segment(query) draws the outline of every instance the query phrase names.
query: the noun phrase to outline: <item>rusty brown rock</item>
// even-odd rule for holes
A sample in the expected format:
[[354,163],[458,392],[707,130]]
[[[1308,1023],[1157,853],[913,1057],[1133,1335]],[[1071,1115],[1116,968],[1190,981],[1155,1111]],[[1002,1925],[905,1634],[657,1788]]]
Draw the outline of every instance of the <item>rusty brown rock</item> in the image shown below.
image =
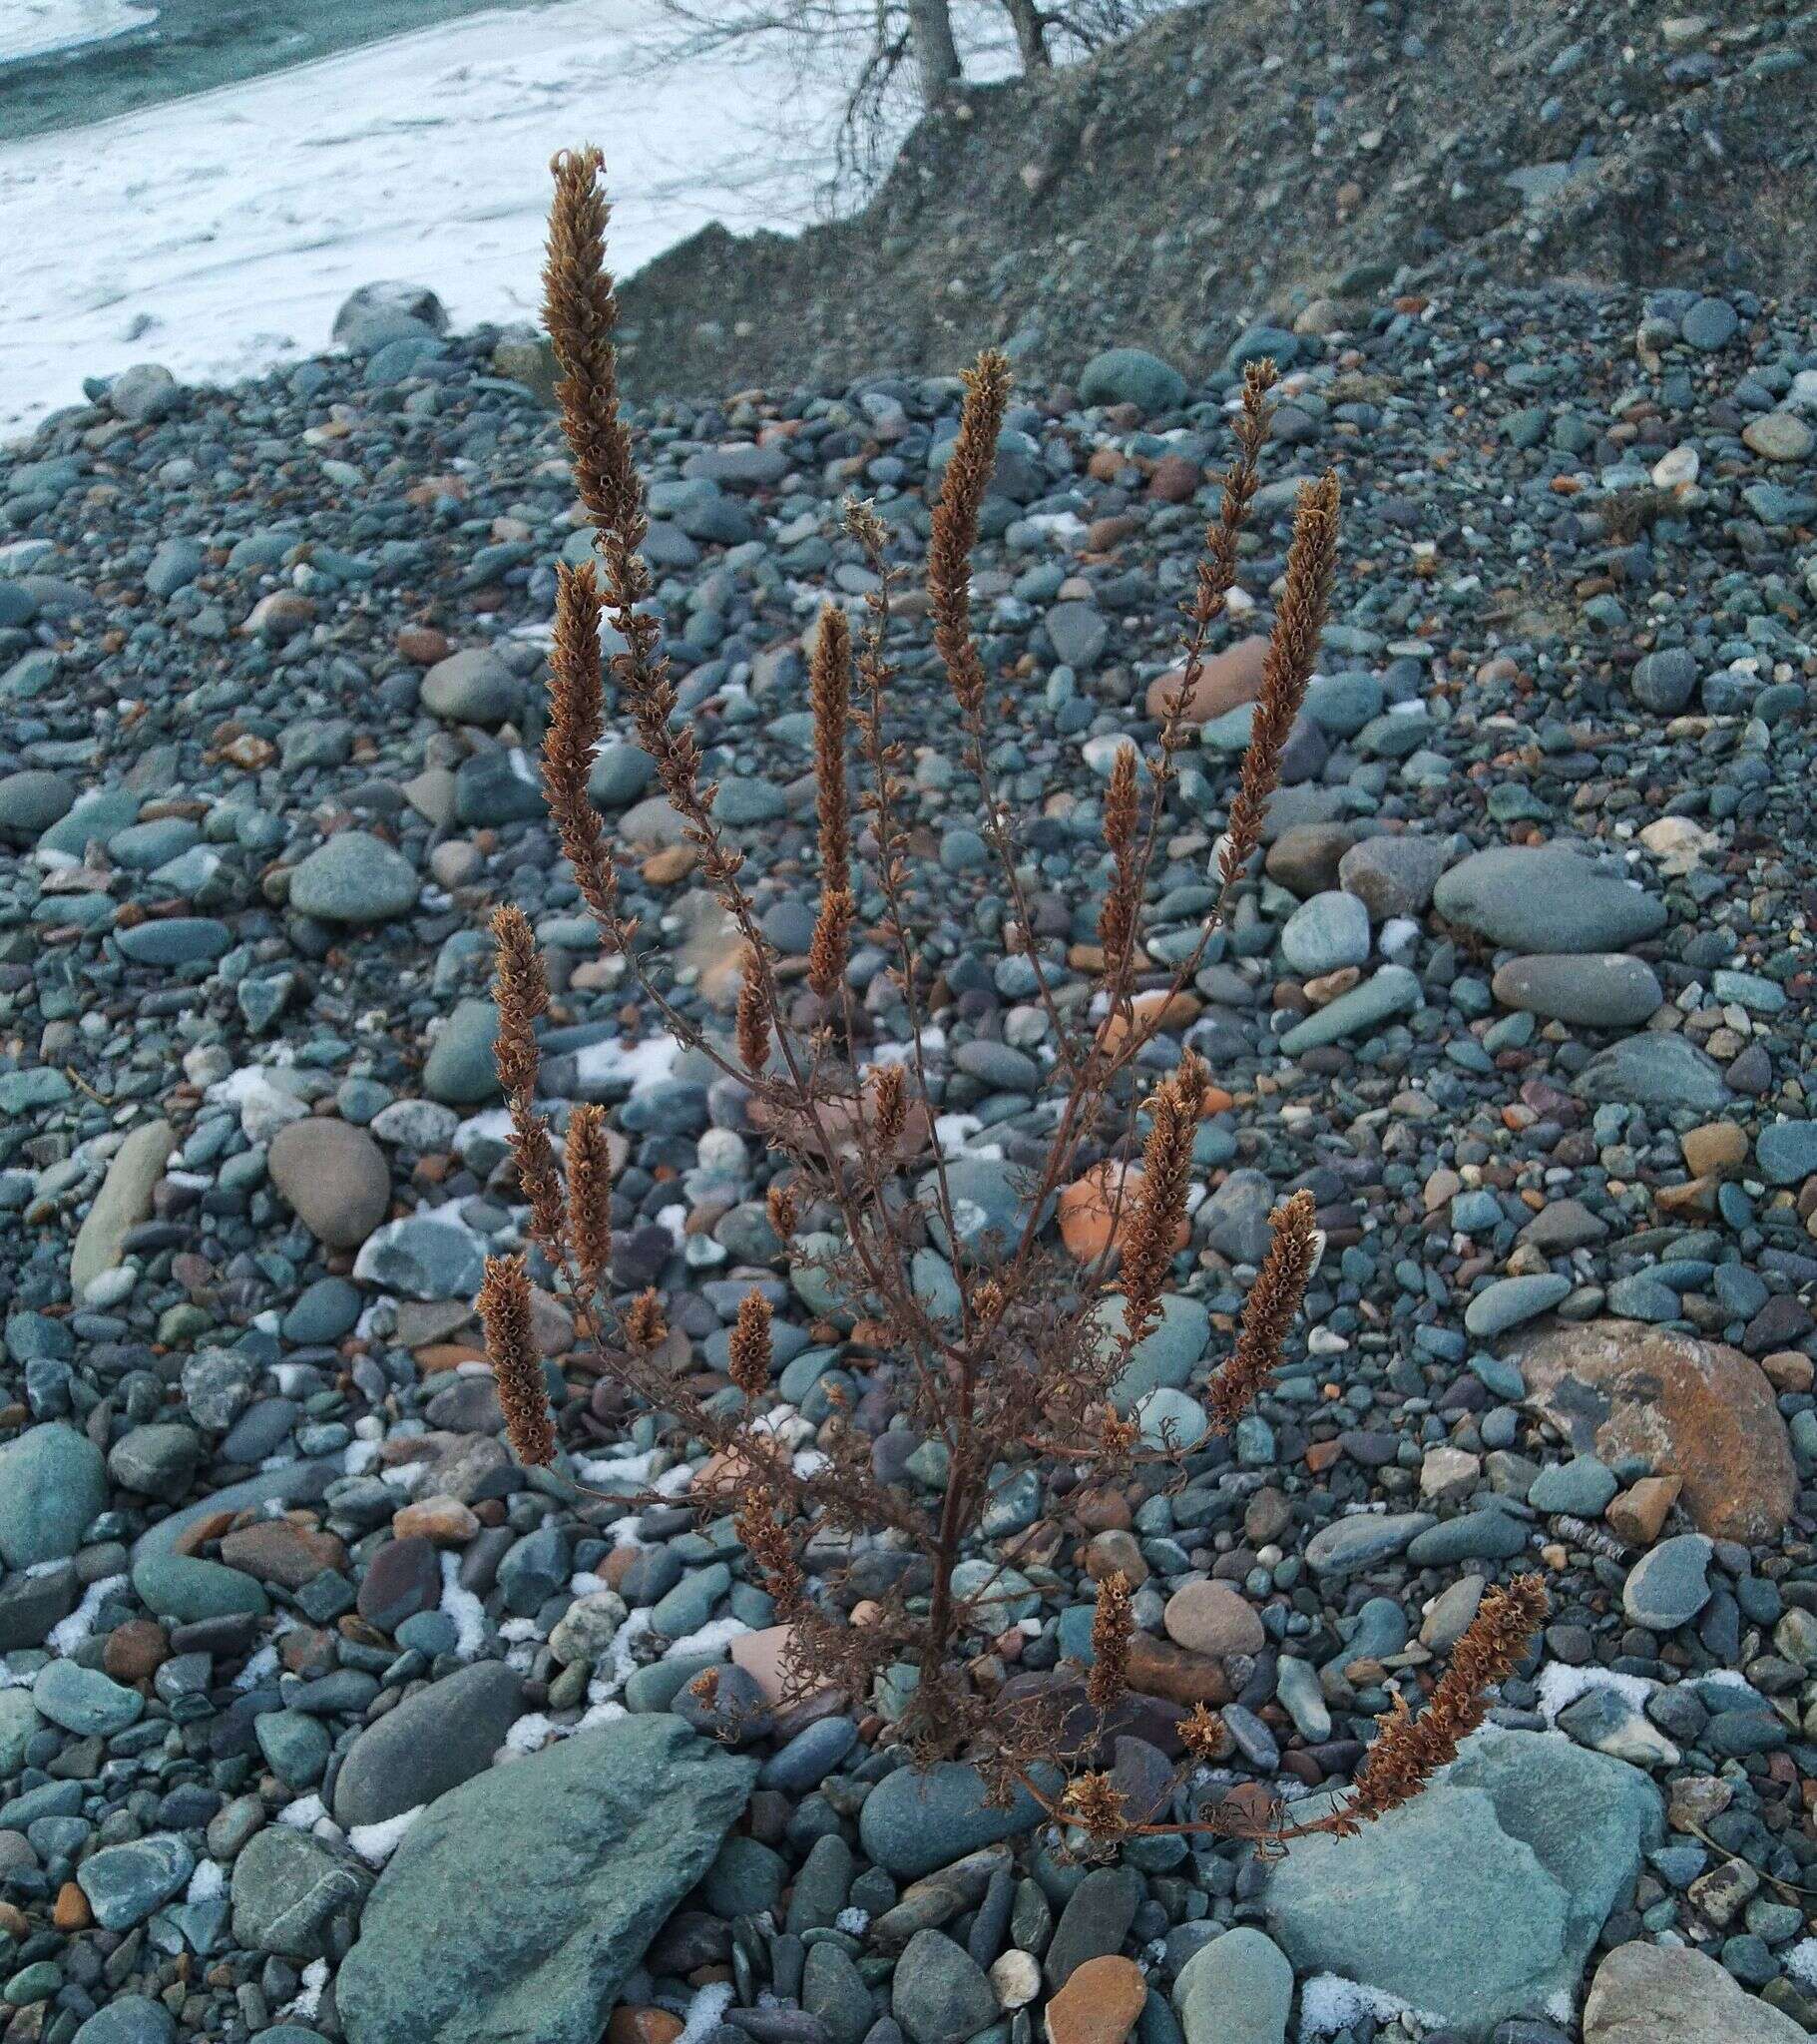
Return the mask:
[[668,886],[678,884],[693,870],[699,854],[691,844],[677,844],[660,849],[645,860],[641,869],[643,877],[653,886]]
[[345,1546],[336,1535],[293,1518],[259,1520],[227,1532],[220,1543],[223,1562],[263,1582],[274,1583],[291,1590],[299,1589],[327,1570],[344,1568],[346,1560]]
[[[784,1701],[788,1688],[783,1666],[784,1656],[794,1629],[785,1624],[760,1629],[740,1635],[731,1642],[730,1657],[733,1665],[752,1678],[766,1703],[776,1705]],[[825,1689],[810,1691],[812,1697],[819,1698],[829,1694]]]
[[114,1681],[131,1685],[150,1678],[171,1655],[170,1641],[163,1626],[149,1619],[132,1619],[116,1628],[107,1636],[103,1649],[103,1669]]
[[1697,1177],[1735,1175],[1744,1168],[1750,1147],[1745,1131],[1733,1123],[1713,1122],[1685,1132],[1679,1140],[1687,1168]]
[[444,633],[432,627],[420,626],[406,626],[397,633],[395,640],[396,649],[400,656],[418,666],[428,667],[448,657],[453,650],[452,643]]
[[66,1934],[82,1931],[90,1927],[93,1921],[92,1911],[86,1894],[74,1879],[65,1882],[60,1889],[52,1910],[52,1921],[55,1929]]
[[607,2044],[673,2044],[682,2031],[681,2021],[671,2012],[660,2008],[622,2004],[613,2013],[608,2025]]
[[1122,1492],[1107,1486],[1091,1486],[1074,1493],[1069,1501],[1072,1518],[1089,1533],[1128,1530],[1133,1523],[1133,1512],[1129,1501]]
[[1607,1319],[1552,1329],[1516,1345],[1511,1352],[1525,1376],[1529,1403],[1561,1430],[1576,1453],[1594,1453],[1609,1462],[1630,1454],[1648,1460],[1656,1474],[1682,1477],[1681,1502],[1697,1529],[1710,1536],[1757,1544],[1781,1532],[1795,1504],[1797,1485],[1789,1438],[1768,1378],[1756,1363],[1732,1347],[1633,1322]]
[[1163,503],[1176,504],[1189,501],[1198,488],[1202,475],[1200,465],[1180,455],[1166,455],[1155,462],[1148,484],[1148,497]]
[[[1122,1252],[1135,1219],[1136,1198],[1145,1175],[1139,1166],[1111,1160],[1093,1167],[1086,1175],[1063,1189],[1058,1202],[1059,1225],[1064,1246],[1078,1264],[1094,1264],[1113,1247]],[[1184,1250],[1189,1240],[1188,1226],[1182,1217],[1175,1231],[1174,1250]]]
[[1610,1527],[1620,1538],[1637,1547],[1648,1547],[1658,1538],[1670,1509],[1681,1489],[1681,1479],[1674,1475],[1642,1477],[1608,1503],[1604,1515]]
[[1050,2044],[1123,2044],[1140,2015],[1147,1993],[1146,1982],[1135,1961],[1121,1955],[1102,1955],[1080,1963],[1049,2002],[1046,2013]]
[[1131,1001],[1128,1015],[1121,1007],[1107,1017],[1100,1031],[1101,1041],[1108,1050],[1119,1048],[1127,1038],[1132,1022],[1144,1036],[1154,1032],[1183,1033],[1202,1011],[1203,1003],[1197,996],[1183,989],[1170,994],[1167,989],[1157,988],[1138,993]]
[[1201,1702],[1211,1707],[1231,1702],[1233,1691],[1219,1662],[1139,1631],[1133,1638],[1129,1659],[1129,1686],[1140,1694],[1190,1706]]
[[415,1537],[425,1538],[438,1548],[457,1548],[465,1546],[479,1532],[480,1522],[468,1504],[451,1496],[436,1494],[404,1505],[393,1515],[392,1530],[397,1540]]
[[1216,1659],[1261,1653],[1267,1639],[1260,1618],[1244,1597],[1227,1582],[1202,1580],[1184,1584],[1167,1600],[1162,1621],[1169,1639],[1192,1653]]
[[[1188,724],[1204,724],[1247,702],[1255,701],[1259,693],[1267,640],[1253,634],[1205,660],[1189,695],[1185,714]],[[1178,691],[1184,672],[1176,668],[1157,678],[1147,690],[1146,713],[1152,719],[1162,718],[1167,701]]]

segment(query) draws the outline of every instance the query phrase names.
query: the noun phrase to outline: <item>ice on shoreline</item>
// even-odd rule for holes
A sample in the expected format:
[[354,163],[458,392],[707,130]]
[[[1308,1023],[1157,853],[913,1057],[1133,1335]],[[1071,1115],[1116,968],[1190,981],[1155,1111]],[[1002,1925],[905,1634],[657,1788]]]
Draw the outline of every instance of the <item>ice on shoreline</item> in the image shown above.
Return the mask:
[[[646,42],[656,14],[646,0],[569,0],[553,7],[483,13],[83,128],[0,145],[0,244],[8,247],[7,313],[0,325],[0,441],[16,438],[52,408],[82,401],[82,380],[156,359],[187,381],[231,381],[326,346],[336,306],[360,282],[398,276],[432,285],[459,326],[533,318],[552,152],[596,136],[611,143],[612,262],[626,274],[709,221],[790,231],[812,218],[826,158],[776,137],[776,107],[831,142],[831,80],[824,109],[781,60],[752,52],[659,69]],[[68,35],[77,19],[130,25],[124,0],[43,0],[41,33]],[[24,21],[0,30],[0,48],[33,32],[30,0]]]
[[132,4],[132,0],[12,0],[0,14],[0,66],[38,59],[102,42],[152,24],[158,19],[156,6]]

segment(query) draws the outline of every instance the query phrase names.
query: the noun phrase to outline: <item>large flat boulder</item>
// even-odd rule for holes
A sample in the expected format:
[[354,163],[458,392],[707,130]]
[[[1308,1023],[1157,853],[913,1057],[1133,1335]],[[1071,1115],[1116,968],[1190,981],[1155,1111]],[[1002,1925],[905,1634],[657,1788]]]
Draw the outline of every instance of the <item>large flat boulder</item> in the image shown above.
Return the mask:
[[[1509,2016],[1540,2015],[1574,1992],[1605,1919],[1663,1829],[1659,1794],[1642,1772],[1578,1747],[1562,1735],[1522,1733],[1491,1727],[1477,1733],[1427,1791],[1347,1838],[1319,1836],[1292,1844],[1266,1892],[1269,1927],[1299,1975],[1330,1973],[1392,1995],[1476,2044]],[[1319,1797],[1295,1810],[1317,1810]]]
[[371,1893],[357,1942],[336,1977],[338,2010],[349,2044],[596,2044],[623,1984],[682,1896],[704,1874],[749,1797],[757,1764],[711,1747],[669,1714],[620,1719],[478,1776],[435,1801],[413,1825]]

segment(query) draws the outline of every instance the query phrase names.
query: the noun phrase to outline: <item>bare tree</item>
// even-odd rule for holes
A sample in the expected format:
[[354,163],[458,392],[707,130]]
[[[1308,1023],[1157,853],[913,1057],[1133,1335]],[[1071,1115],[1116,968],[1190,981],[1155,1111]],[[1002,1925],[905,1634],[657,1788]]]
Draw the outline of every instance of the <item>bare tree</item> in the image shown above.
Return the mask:
[[922,106],[930,109],[938,104],[962,77],[962,66],[954,34],[950,0],[906,0],[909,44],[914,56]]
[[[653,54],[659,62],[678,63],[719,53],[735,45],[761,42],[783,53],[803,79],[836,81],[840,107],[830,197],[849,200],[867,194],[886,170],[902,133],[916,119],[937,109],[967,77],[1044,74],[1066,58],[1090,54],[1129,34],[1179,0],[662,0],[662,14],[675,33],[660,39]],[[777,120],[785,123],[793,110],[782,109]]]
[[1052,59],[1047,40],[1051,19],[1033,0],[1002,0],[1013,26],[1024,71],[1028,73],[1051,68]]

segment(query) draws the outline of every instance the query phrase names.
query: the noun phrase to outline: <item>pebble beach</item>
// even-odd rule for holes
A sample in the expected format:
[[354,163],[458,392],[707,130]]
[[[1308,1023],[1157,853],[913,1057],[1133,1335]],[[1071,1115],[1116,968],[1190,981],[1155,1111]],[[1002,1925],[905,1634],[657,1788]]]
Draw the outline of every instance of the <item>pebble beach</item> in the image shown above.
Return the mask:
[[[536,777],[556,562],[587,554],[539,348],[515,329],[452,329],[432,292],[361,293],[323,352],[250,382],[192,384],[148,358],[0,450],[0,2026],[5,2044],[1790,2044],[1816,2030],[1817,1132],[1810,781],[1817,765],[1817,348],[1802,307],[1710,289],[1360,289],[1189,366],[1124,347],[1015,394],[984,519],[974,605],[1041,951],[1066,1012],[1092,999],[1105,785],[1121,747],[1153,737],[1245,361],[1272,356],[1283,376],[1233,613],[1201,676],[1145,917],[1152,985],[1191,950],[1250,718],[1299,481],[1334,466],[1345,493],[1337,596],[1257,869],[1148,1055],[1156,1078],[1192,1045],[1218,1088],[1163,1315],[1117,1391],[1123,1409],[1191,1442],[1181,1481],[1083,1496],[1067,1525],[1006,1494],[983,1555],[1014,1562],[1007,1629],[973,1643],[979,1679],[1033,1692],[1077,1678],[1106,1574],[1136,1586],[1132,1707],[1103,1763],[1130,1794],[1170,1777],[1187,1709],[1219,1710],[1229,1751],[1199,1790],[1260,1783],[1292,1804],[1343,1788],[1396,1691],[1417,1706],[1491,1584],[1542,1572],[1552,1620],[1440,1787],[1352,1838],[1311,1840],[1272,1865],[1232,1842],[1137,1839],[1113,1867],[1071,1864],[1026,1808],[992,1809],[961,1763],[918,1776],[888,1743],[887,1698],[778,1703],[776,1616],[726,1521],[687,1504],[701,1458],[596,1386],[546,1265],[537,1308],[573,1484],[514,1464],[472,1306],[485,1256],[526,1241],[491,1054],[489,913],[509,901],[531,918],[554,986],[541,1077],[551,1115],[604,1102],[615,1142],[613,1288],[664,1293],[677,1372],[723,1381],[737,1301],[756,1283],[773,1303],[776,1409],[802,1446],[848,1411],[887,1481],[938,1488],[940,1459],[892,1417],[891,1359],[773,1233],[763,1199],[776,1160],[739,1091],[667,1038],[592,936]],[[860,606],[870,580],[838,505],[869,496],[912,583],[960,408],[957,378],[879,373],[848,384],[657,402],[636,414],[664,639],[767,934],[800,978],[814,918],[812,747],[803,638],[825,598]],[[923,608],[893,626],[916,909],[929,936],[937,1137],[978,1231],[1013,1228],[1052,1115],[1053,1042],[988,851]],[[728,1035],[739,950],[621,716],[591,782],[619,847],[628,909],[667,954],[684,1013]],[[1310,1189],[1328,1247],[1277,1379],[1228,1441],[1205,1436],[1203,1400],[1286,1193]],[[848,968],[870,1056],[903,1055],[908,1019],[874,942]],[[1105,1216],[1090,1175],[1061,1195],[1050,1237],[1083,1261]],[[938,1302],[953,1269],[930,1234],[914,1276]]]

